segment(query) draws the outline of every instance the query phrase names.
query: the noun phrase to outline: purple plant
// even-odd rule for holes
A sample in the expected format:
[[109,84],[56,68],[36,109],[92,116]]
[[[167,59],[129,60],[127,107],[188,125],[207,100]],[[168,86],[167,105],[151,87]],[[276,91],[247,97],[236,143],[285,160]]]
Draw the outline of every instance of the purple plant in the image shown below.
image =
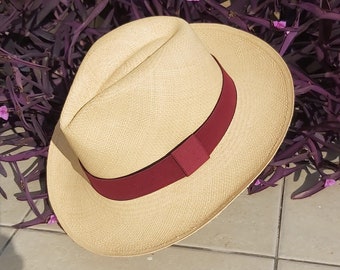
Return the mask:
[[[45,175],[46,159],[50,140],[75,73],[88,49],[99,37],[122,24],[147,16],[165,15],[182,17],[189,22],[212,22],[230,25],[254,34],[269,43],[282,55],[289,66],[294,80],[296,97],[295,114],[286,138],[276,156],[259,177],[248,189],[249,193],[257,192],[275,184],[279,180],[288,175],[312,168],[320,175],[319,180],[303,191],[294,194],[293,198],[303,198],[333,184],[340,179],[340,170],[338,161],[332,161],[332,157],[339,158],[340,112],[340,1],[241,0],[221,3],[215,0],[104,0],[100,1],[88,0],[6,0],[0,2],[0,146],[6,146],[6,151],[0,152],[0,174],[6,177],[7,173],[1,162],[8,162],[14,173],[16,182],[22,193],[15,195],[18,200],[26,201],[36,215],[36,219],[15,225],[20,228],[40,223],[54,223],[56,219],[48,203]],[[28,170],[24,171],[19,167],[19,162],[28,159],[32,164]],[[40,182],[40,190],[30,191],[29,182]],[[44,211],[39,211],[35,204],[37,200],[44,200]],[[0,193],[6,198],[5,190],[0,188]]]

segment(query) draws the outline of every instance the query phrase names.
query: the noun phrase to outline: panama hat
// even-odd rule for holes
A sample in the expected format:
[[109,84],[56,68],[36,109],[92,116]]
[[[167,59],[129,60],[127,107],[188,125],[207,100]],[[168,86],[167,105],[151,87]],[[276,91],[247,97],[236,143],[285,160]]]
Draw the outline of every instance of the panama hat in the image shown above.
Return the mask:
[[151,253],[166,247],[192,234],[213,219],[239,195],[261,172],[271,160],[284,139],[292,117],[294,98],[292,78],[286,64],[273,48],[253,35],[224,25],[205,23],[189,24],[180,18],[159,16],[141,19],[119,27],[100,38],[88,51],[74,79],[50,144],[47,166],[47,182],[50,202],[63,229],[79,245],[95,253],[110,256],[132,256]]

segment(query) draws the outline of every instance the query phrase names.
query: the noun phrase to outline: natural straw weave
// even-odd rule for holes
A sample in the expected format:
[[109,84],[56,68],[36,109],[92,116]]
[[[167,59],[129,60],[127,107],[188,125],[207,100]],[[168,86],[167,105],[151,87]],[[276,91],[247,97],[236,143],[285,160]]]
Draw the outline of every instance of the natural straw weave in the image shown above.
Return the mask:
[[[47,181],[50,201],[62,227],[75,242],[94,253],[111,256],[130,256],[150,253],[168,246],[188,236],[206,224],[220,212],[255,179],[273,157],[285,135],[292,116],[294,99],[293,85],[290,73],[284,61],[269,45],[252,35],[230,27],[214,24],[188,24],[179,18],[169,17],[151,17],[126,24],[114,30],[98,40],[92,47],[84,59],[77,73],[62,112],[60,123],[56,126],[49,152],[47,171]],[[190,176],[151,194],[128,201],[116,201],[107,199],[96,193],[87,180],[79,164],[78,158],[89,172],[99,177],[110,178],[128,175],[160,159],[196,130],[208,117],[215,105],[221,91],[222,79],[220,69],[211,55],[215,56],[234,81],[237,89],[237,108],[232,122],[225,135],[206,163]]]

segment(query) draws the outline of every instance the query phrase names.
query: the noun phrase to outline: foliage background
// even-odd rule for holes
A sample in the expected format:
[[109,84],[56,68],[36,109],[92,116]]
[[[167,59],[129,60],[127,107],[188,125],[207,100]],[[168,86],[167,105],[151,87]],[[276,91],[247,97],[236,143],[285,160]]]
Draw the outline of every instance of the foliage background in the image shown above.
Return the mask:
[[[96,1],[91,0],[5,0],[0,2],[0,147],[7,150],[0,150],[0,173],[6,180],[7,172],[2,164],[8,162],[15,175],[15,181],[20,189],[16,199],[27,202],[36,215],[35,219],[15,225],[20,228],[39,223],[50,222],[54,220],[53,212],[48,203],[48,194],[46,188],[45,168],[49,142],[74,76],[84,56],[92,44],[101,36],[124,23],[148,16],[164,15],[181,17],[190,22],[211,22],[230,25],[251,33],[266,41],[282,55],[293,75],[296,97],[295,114],[286,138],[276,156],[260,176],[247,188],[250,194],[275,185],[276,182],[289,174],[305,170],[309,172],[316,171],[320,177],[315,182],[306,177],[307,187],[292,194],[292,198],[304,198],[328,186],[335,184],[340,178],[339,158],[340,114],[340,0],[301,1],[297,0],[245,0],[220,2],[216,0],[109,0]],[[18,165],[21,160],[31,160],[32,164],[28,170],[22,171]],[[40,182],[40,190],[29,191],[30,182]],[[3,197],[7,197],[4,181],[0,180],[0,192]],[[40,212],[36,205],[37,200],[44,200],[44,209]]]

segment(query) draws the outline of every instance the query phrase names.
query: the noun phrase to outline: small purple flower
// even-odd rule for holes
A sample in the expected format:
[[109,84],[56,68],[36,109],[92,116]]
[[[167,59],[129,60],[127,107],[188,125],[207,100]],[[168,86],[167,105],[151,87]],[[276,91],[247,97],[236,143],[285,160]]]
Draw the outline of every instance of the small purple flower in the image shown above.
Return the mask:
[[256,180],[254,185],[257,186],[261,185],[261,181],[258,179]]
[[9,115],[7,107],[4,105],[0,107],[0,118],[1,118],[7,121],[9,117]]
[[332,186],[336,184],[336,180],[332,179],[326,179],[324,185],[324,187],[328,187]]
[[58,221],[55,215],[53,213],[49,218],[47,223],[50,224],[54,224],[58,222]]
[[278,29],[282,29],[286,27],[286,21],[273,21],[273,26]]

